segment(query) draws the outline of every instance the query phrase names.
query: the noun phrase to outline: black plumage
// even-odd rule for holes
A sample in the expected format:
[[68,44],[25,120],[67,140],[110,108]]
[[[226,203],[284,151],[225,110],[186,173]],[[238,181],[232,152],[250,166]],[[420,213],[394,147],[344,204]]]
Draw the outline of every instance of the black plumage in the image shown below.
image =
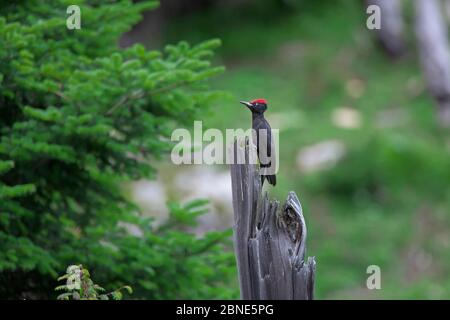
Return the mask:
[[272,130],[269,123],[264,117],[264,113],[267,109],[267,102],[263,99],[257,99],[250,102],[242,101],[240,102],[245,105],[249,108],[252,113],[252,128],[256,135],[256,139],[257,153],[260,164],[262,170],[261,179],[261,185],[263,185],[265,178],[271,185],[276,186],[276,175],[272,174],[264,175],[264,168],[269,168],[273,163],[275,159],[275,154],[273,158],[271,153],[276,152],[272,148]]

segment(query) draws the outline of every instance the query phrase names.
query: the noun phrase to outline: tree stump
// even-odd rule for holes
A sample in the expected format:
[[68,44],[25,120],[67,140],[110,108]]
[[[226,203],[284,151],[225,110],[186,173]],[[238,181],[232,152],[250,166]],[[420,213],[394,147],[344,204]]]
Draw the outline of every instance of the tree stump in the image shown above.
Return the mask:
[[278,201],[269,201],[266,192],[263,196],[258,166],[249,160],[256,151],[255,147],[247,141],[241,147],[237,141],[232,147],[233,163],[230,167],[231,172],[234,214],[234,243],[239,276],[241,299],[260,300],[272,299],[279,300],[313,300],[315,271],[316,264],[314,258],[309,257],[305,263],[306,240],[307,230],[300,202],[294,192],[290,192],[282,207]]

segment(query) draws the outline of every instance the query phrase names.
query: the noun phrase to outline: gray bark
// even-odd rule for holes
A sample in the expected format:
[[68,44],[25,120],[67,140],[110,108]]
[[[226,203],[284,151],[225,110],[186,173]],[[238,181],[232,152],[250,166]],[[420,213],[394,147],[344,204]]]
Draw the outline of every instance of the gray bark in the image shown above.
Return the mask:
[[[294,300],[306,300],[313,299],[315,270],[316,264],[314,258],[309,257],[305,263],[306,239],[307,231],[301,205],[295,193],[290,192],[285,203],[281,207],[278,201],[269,201],[266,194],[262,195],[261,181],[257,167],[249,161],[249,149],[255,152],[254,147],[250,148],[247,142],[244,147],[235,142],[233,149],[234,161],[230,168],[231,172],[234,213],[234,242],[240,282],[241,298],[255,300],[277,299]],[[236,165],[236,160],[245,158],[245,163]]]
[[443,125],[450,125],[450,56],[446,23],[441,13],[442,11],[441,3],[435,0],[416,0],[416,32],[422,67],[425,74],[428,88],[438,105],[439,109],[439,119]]
[[376,5],[380,8],[381,16],[381,28],[378,30],[374,30],[376,33],[379,41],[388,54],[394,58],[402,56],[405,52],[405,46],[403,33],[404,31],[404,25],[402,13],[401,2],[400,0],[366,0],[367,5]]

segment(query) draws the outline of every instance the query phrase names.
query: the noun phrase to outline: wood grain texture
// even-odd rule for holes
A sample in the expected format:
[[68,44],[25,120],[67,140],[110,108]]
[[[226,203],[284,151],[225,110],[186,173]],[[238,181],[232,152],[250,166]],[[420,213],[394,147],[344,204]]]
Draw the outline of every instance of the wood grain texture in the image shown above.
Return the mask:
[[294,192],[290,192],[284,204],[280,205],[278,201],[269,201],[266,192],[263,196],[258,168],[256,164],[249,164],[249,160],[256,148],[246,142],[241,143],[235,142],[232,149],[234,162],[230,167],[232,183],[233,204],[234,212],[234,243],[239,276],[241,299],[260,300],[270,299],[301,300],[313,299],[314,294],[315,260],[311,257],[305,260],[307,230],[300,201]]

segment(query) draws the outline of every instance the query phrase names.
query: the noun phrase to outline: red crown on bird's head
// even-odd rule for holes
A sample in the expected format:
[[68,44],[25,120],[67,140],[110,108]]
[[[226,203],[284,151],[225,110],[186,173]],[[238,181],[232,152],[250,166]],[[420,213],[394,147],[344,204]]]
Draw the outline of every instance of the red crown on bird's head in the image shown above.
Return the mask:
[[252,100],[251,103],[254,104],[258,103],[261,104],[267,104],[267,101],[264,99],[259,98],[259,99]]

